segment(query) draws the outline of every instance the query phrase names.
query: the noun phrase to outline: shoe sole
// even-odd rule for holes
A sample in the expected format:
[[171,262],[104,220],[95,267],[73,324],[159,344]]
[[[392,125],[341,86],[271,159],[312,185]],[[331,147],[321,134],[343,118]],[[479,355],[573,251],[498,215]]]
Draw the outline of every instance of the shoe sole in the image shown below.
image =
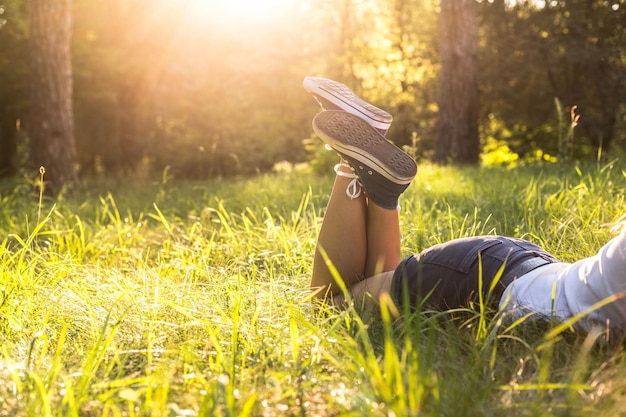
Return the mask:
[[328,79],[316,77],[305,77],[303,83],[304,89],[313,95],[326,110],[331,110],[333,107],[347,112],[364,119],[372,126],[378,129],[387,130],[391,124],[393,118],[388,112],[376,107],[362,99],[346,86],[338,82]]
[[364,120],[357,116],[343,111],[329,110],[318,113],[314,118],[312,125],[315,132],[321,139],[342,156],[355,160],[374,170],[390,181],[397,184],[409,184],[415,176],[417,171],[417,166],[414,160],[399,148],[390,142]]

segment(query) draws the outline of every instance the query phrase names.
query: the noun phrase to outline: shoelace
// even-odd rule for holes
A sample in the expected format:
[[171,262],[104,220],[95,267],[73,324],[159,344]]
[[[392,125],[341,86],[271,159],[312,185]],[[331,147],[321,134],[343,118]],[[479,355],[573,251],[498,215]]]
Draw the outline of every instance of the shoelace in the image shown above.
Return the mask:
[[334,170],[338,176],[352,179],[348,185],[346,189],[346,195],[351,199],[356,199],[361,195],[362,189],[361,185],[358,180],[358,176],[352,172],[348,173],[340,170],[341,167],[352,169],[349,164],[345,163],[340,163],[334,166]]

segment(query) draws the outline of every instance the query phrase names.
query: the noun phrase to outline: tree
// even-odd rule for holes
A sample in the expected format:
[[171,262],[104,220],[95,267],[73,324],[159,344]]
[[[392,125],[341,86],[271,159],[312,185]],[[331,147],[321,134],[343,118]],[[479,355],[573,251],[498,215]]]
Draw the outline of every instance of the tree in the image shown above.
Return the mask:
[[437,142],[435,146],[435,160],[439,162],[477,163],[479,154],[478,121],[479,104],[478,87],[478,64],[477,60],[478,40],[477,14],[475,0],[442,0],[440,19],[440,47],[441,63],[438,99],[439,110],[437,128]]
[[537,13],[539,32],[537,39],[543,40],[542,57],[546,65],[547,76],[552,94],[568,105],[576,105],[581,115],[580,129],[594,149],[593,156],[597,155],[597,150],[609,151],[614,138],[617,117],[621,112],[620,106],[624,101],[626,90],[626,80],[624,69],[626,46],[624,39],[624,19],[626,15],[626,8],[615,3],[598,0],[571,0],[562,4],[546,5]]
[[70,185],[77,180],[76,155],[74,137],[74,123],[72,101],[72,72],[70,50],[71,26],[71,0],[30,0],[30,107],[31,111],[28,129],[31,140],[31,158],[36,167],[44,166],[49,187],[52,192],[57,192],[65,185]]
[[[502,0],[480,2],[481,54],[480,68],[482,116],[490,115],[499,121],[499,125],[510,133],[507,143],[515,152],[526,154],[538,148],[550,154],[563,154],[555,129],[559,122],[557,117],[569,118],[571,107],[578,106],[576,111],[581,117],[576,132],[576,140],[573,144],[574,158],[587,157],[597,158],[599,147],[604,155],[614,145],[624,145],[623,109],[626,102],[626,42],[623,35],[626,18],[626,8],[614,2],[599,0],[573,0],[554,2],[510,2]],[[565,106],[560,116],[555,106],[555,97]]]
[[19,128],[20,122],[27,111],[27,86],[28,49],[26,0],[15,0],[5,6],[0,3],[0,125],[0,177],[15,175],[18,168],[18,162],[17,157]]

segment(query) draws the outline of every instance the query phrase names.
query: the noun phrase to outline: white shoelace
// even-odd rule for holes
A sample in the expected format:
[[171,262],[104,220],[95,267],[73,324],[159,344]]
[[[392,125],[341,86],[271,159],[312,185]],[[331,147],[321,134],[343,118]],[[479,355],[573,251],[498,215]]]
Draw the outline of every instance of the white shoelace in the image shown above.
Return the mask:
[[346,194],[350,199],[354,199],[358,198],[361,194],[362,190],[361,184],[358,182],[358,178],[356,174],[352,172],[345,172],[340,170],[341,167],[352,169],[348,164],[344,163],[340,163],[334,166],[334,170],[338,176],[352,179],[348,185],[346,189]]

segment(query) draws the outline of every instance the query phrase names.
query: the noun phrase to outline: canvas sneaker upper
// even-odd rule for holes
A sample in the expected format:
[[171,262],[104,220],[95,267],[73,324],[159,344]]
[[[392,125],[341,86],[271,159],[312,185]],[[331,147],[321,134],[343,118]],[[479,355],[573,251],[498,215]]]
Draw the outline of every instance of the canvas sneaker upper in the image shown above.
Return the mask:
[[367,197],[376,204],[384,208],[393,209],[397,208],[399,197],[410,184],[417,173],[417,165],[411,157],[389,141],[374,128],[361,118],[345,111],[329,110],[317,114],[314,118],[312,123],[315,133],[344,159],[348,162],[353,171],[357,176]]

